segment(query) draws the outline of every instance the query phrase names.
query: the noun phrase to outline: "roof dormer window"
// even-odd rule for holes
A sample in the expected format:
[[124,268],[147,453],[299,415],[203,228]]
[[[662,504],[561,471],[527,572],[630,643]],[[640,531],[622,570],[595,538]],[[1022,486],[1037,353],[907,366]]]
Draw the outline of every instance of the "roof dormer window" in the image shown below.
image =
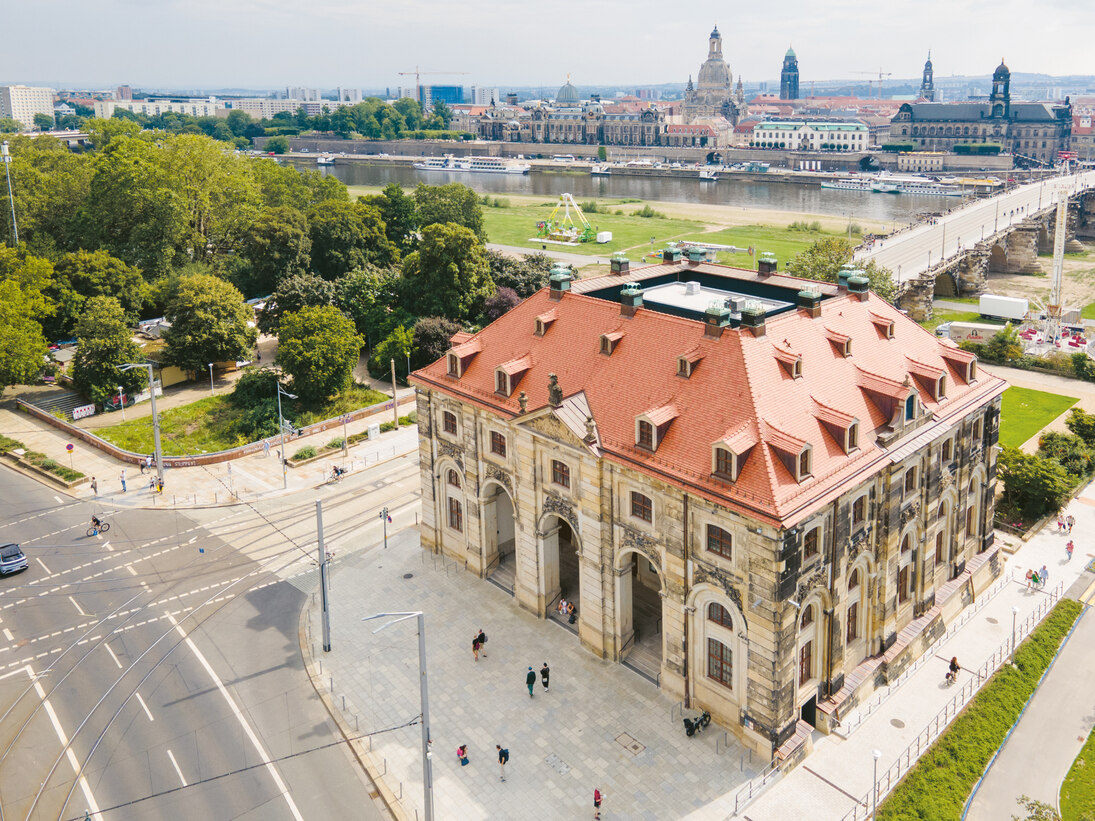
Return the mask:
[[869,314],[871,320],[875,325],[882,337],[888,339],[894,338],[894,322],[892,318],[871,311]]
[[797,474],[796,479],[800,482],[809,477],[812,473],[812,449],[808,444],[800,453],[797,460]]
[[636,417],[635,440],[638,447],[655,452],[666,435],[670,426],[678,414],[677,408],[671,403],[657,408],[653,409]]
[[845,453],[851,453],[859,448],[858,440],[859,436],[859,424],[857,420],[851,424],[847,429],[846,434],[846,440]]
[[535,318],[535,335],[540,336],[544,336],[551,325],[557,319],[557,312],[552,310],[540,315]]
[[600,338],[600,353],[607,356],[611,356],[620,340],[622,339],[623,334],[619,332],[602,334]]
[[447,374],[450,376],[459,378],[460,374],[460,359],[455,353],[449,353],[447,357]]
[[801,355],[783,347],[775,346],[774,352],[777,359],[792,378],[797,379],[802,377],[802,359]]
[[546,326],[541,318],[537,317],[535,323],[535,334],[538,336],[543,336],[545,332]]
[[851,356],[852,350],[851,337],[845,334],[835,330],[826,328],[826,335],[833,346],[835,351],[842,357],[847,358]]
[[510,392],[509,376],[505,371],[500,368],[496,370],[496,392],[504,396],[509,396]]
[[637,424],[637,434],[636,442],[639,447],[654,450],[654,440],[653,425],[649,422],[645,420],[639,420]]
[[977,361],[974,357],[967,365],[967,371],[966,382],[971,383],[977,379]]
[[917,402],[917,395],[914,391],[905,399],[904,418],[905,422],[910,422],[916,420]]
[[802,364],[801,355],[793,361],[791,368],[791,374],[793,378],[797,379],[802,377]]
[[946,374],[939,376],[936,385],[935,394],[934,398],[938,401],[946,398],[946,391],[947,387],[946,378]]

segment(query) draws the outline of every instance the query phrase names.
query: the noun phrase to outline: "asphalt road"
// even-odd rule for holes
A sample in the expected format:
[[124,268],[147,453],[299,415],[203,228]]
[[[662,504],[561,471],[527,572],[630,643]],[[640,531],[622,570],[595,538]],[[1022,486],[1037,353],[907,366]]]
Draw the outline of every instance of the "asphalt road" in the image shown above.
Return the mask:
[[895,280],[901,281],[918,276],[943,259],[955,255],[961,248],[969,248],[984,239],[1052,205],[1055,201],[1055,187],[1061,183],[1073,191],[1073,186],[1088,187],[1095,185],[1095,172],[1085,172],[1054,180],[1024,185],[986,199],[975,201],[940,218],[933,225],[923,224],[898,234],[856,255],[856,261],[874,260],[894,272]]
[[357,536],[378,526],[374,506],[386,504],[406,516],[417,482],[416,462],[409,457],[336,485],[258,505],[191,511],[102,511],[112,530],[94,539],[85,535],[91,512],[89,503],[66,500],[35,481],[0,466],[0,539],[22,543],[31,565],[26,571],[0,580],[0,819],[83,819],[86,808],[95,819],[238,819],[381,818],[368,786],[305,674],[297,637],[300,609],[315,583],[315,498],[323,498],[328,548],[376,543]]

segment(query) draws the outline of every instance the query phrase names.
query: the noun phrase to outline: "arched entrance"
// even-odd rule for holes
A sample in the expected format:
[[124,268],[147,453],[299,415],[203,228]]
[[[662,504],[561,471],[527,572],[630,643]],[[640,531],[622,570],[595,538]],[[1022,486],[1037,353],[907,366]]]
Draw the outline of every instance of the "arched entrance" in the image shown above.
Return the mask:
[[616,613],[621,662],[657,683],[662,663],[662,595],[663,585],[659,569],[642,554],[634,550],[621,552],[615,564],[616,584]]
[[1007,273],[1007,255],[1003,246],[999,243],[994,245],[990,251],[988,259],[987,268],[988,273]]
[[491,483],[486,486],[486,491],[481,503],[483,535],[484,565],[488,579],[508,592],[514,595],[516,569],[515,552],[515,517],[513,505],[508,493],[503,486],[497,483]]
[[939,272],[935,278],[934,289],[933,296],[958,296],[958,285],[954,274],[950,272]]
[[[576,535],[568,522],[555,514],[547,514],[541,522],[541,536],[544,601],[547,615],[577,633],[578,610],[581,605],[581,593],[579,551],[580,547]],[[574,612],[570,614],[560,612],[558,604],[564,599],[575,607]]]

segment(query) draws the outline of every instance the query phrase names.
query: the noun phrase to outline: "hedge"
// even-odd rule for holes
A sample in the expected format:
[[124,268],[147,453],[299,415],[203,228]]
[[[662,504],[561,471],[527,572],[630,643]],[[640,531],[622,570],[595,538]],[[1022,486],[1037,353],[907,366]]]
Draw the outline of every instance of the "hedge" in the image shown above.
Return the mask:
[[959,154],[988,155],[997,155],[1001,152],[1002,148],[1001,144],[987,143],[961,143],[953,146],[954,153]]
[[1082,609],[1078,601],[1063,598],[1015,653],[1015,666],[1006,665],[996,672],[962,713],[909,772],[878,810],[878,818],[887,821],[922,819],[926,821],[947,821],[960,818],[965,804],[976,782],[1016,721]]

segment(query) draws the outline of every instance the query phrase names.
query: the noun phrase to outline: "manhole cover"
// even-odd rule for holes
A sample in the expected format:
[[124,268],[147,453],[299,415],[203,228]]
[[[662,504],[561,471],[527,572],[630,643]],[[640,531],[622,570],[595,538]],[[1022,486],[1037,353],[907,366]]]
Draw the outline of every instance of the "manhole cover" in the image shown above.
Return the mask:
[[999,623],[997,619],[992,617],[988,617],[987,616],[986,621],[991,624],[997,624]]
[[645,746],[640,743],[628,734],[624,733],[617,737],[615,740],[634,755],[638,754],[645,750]]
[[904,722],[900,720],[895,718],[890,721],[891,725],[899,729],[901,729],[906,726]]
[[407,573],[403,575],[404,580],[405,579],[409,579],[413,578],[414,573]]

